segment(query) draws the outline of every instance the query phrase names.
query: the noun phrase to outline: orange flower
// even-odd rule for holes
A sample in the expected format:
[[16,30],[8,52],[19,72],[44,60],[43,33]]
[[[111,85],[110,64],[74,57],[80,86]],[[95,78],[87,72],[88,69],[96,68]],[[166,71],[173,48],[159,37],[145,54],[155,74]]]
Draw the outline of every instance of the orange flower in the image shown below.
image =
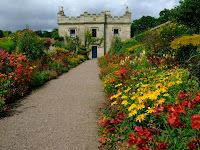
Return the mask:
[[102,136],[101,141],[103,143],[107,142],[106,141],[104,136]]

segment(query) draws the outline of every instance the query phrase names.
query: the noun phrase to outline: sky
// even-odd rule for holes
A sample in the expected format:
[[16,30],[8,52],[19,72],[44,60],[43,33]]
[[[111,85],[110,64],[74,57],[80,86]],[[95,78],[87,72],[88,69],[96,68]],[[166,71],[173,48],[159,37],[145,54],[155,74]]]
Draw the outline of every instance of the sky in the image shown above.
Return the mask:
[[170,9],[175,6],[179,5],[179,0],[0,0],[0,30],[9,30],[13,32],[17,30],[21,30],[26,28],[27,24],[31,30],[45,30],[50,31],[55,28],[58,28],[57,21],[57,14],[59,10],[59,6],[63,6],[63,9],[66,16],[78,16],[86,11],[91,14],[95,13],[97,14],[103,11],[110,10],[112,16],[122,16],[125,12],[127,5],[129,10],[132,14],[132,21],[140,18],[143,16],[151,16],[157,18],[159,17],[159,12],[165,8]]

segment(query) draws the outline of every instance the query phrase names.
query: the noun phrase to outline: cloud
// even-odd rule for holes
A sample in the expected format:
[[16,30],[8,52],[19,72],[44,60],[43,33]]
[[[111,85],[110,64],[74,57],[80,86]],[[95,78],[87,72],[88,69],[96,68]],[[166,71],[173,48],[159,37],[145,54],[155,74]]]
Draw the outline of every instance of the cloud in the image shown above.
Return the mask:
[[111,15],[116,16],[122,16],[125,12],[126,8],[125,4],[129,6],[129,10],[132,14],[132,20],[142,18],[140,17],[149,15],[155,17],[159,17],[159,12],[165,8],[171,9],[175,5],[179,5],[178,0],[117,0],[113,1],[109,0],[72,0],[74,1],[68,0],[42,0],[44,1],[38,0],[0,0],[0,30],[8,30],[15,31],[19,29],[24,29],[26,24],[30,25],[30,28],[34,30],[48,30],[52,29],[57,28],[57,15],[59,8],[58,6],[64,6],[64,11],[67,16],[78,16],[86,11],[90,13],[94,13],[98,14],[102,11],[111,10]]

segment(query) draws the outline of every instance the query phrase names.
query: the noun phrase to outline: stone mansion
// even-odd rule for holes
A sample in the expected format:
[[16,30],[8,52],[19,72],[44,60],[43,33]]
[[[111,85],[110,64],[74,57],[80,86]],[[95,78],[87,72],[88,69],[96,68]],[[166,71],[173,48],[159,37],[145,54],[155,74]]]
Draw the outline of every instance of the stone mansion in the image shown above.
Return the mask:
[[119,17],[117,16],[112,17],[110,14],[110,11],[104,11],[98,14],[92,14],[92,15],[86,12],[85,12],[79,16],[75,17],[73,16],[69,17],[64,14],[63,7],[61,7],[61,9],[59,13],[58,14],[58,28],[59,36],[61,36],[65,37],[66,35],[70,37],[70,38],[74,38],[78,36],[84,45],[84,34],[87,29],[91,30],[92,34],[93,37],[102,38],[102,36],[104,40],[103,45],[104,46],[98,47],[98,43],[93,44],[91,48],[92,48],[92,52],[89,54],[90,58],[97,58],[102,56],[106,54],[108,51],[110,47],[112,39],[117,36],[121,38],[121,40],[125,40],[130,39],[131,33],[130,29],[131,21],[131,14],[128,10],[128,6],[124,15]]

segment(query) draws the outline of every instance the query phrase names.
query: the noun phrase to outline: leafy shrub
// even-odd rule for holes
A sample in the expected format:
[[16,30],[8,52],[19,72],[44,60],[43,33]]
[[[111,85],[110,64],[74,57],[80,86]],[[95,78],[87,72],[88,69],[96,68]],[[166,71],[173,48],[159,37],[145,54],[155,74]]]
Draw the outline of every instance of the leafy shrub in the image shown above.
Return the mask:
[[87,59],[82,55],[77,55],[76,58],[77,58],[81,61],[85,61]]
[[73,67],[76,67],[79,63],[79,58],[71,58],[67,61],[69,61],[69,65]]
[[53,62],[49,63],[49,69],[52,70],[59,70],[57,71],[62,72],[62,68],[64,67],[64,62],[63,64],[62,60],[53,60]]
[[56,42],[52,44],[52,46],[59,47],[60,47],[60,48],[65,46],[64,41],[56,41]]
[[144,45],[148,50],[150,53],[154,53],[157,56],[162,57],[164,53],[165,54],[168,54],[175,55],[175,54],[172,50],[170,46],[171,42],[177,37],[183,36],[182,35],[187,33],[187,29],[185,26],[172,23],[171,24],[167,24],[161,27],[161,28],[154,31],[150,31],[145,33],[145,40],[143,41]]
[[64,37],[60,37],[58,36],[53,39],[60,41],[64,41]]
[[57,52],[58,53],[62,52],[60,53],[67,53],[65,54],[69,53],[69,51],[63,48],[56,47],[55,49]]
[[139,42],[134,39],[130,39],[125,41],[120,41],[122,40],[118,37],[116,37],[112,40],[110,50],[108,52],[109,55],[115,55],[113,54],[122,55],[126,52],[127,52],[127,49],[135,45],[139,44]]
[[176,53],[178,63],[182,64],[182,66],[186,67],[190,70],[191,74],[198,76],[200,79],[200,51],[199,53],[198,48],[200,45],[200,35],[195,34],[193,35],[186,35],[179,38],[173,39],[175,40],[171,42],[171,47]]
[[0,42],[0,48],[4,49],[5,50],[10,53],[14,51],[16,47],[15,43],[12,41],[10,37],[6,37],[2,38],[2,40]]
[[50,39],[45,39],[44,41],[45,49],[48,50],[49,50],[49,46],[50,47],[52,43],[51,43]]
[[123,47],[123,43],[119,37],[117,37],[113,38],[113,40],[111,42],[111,46],[108,52],[109,55],[113,55],[118,53],[121,48]]
[[39,59],[46,56],[44,52],[45,47],[44,46],[44,41],[36,35],[33,31],[29,30],[26,30],[22,32],[18,35],[19,37],[19,38],[17,42],[17,51],[20,53],[25,53],[28,59],[32,61],[36,61],[39,57]]
[[35,76],[34,76],[30,82],[29,86],[33,88],[39,87],[39,86],[43,85],[45,81],[44,80],[44,75],[46,74],[44,74],[40,72],[41,73],[39,73]]

